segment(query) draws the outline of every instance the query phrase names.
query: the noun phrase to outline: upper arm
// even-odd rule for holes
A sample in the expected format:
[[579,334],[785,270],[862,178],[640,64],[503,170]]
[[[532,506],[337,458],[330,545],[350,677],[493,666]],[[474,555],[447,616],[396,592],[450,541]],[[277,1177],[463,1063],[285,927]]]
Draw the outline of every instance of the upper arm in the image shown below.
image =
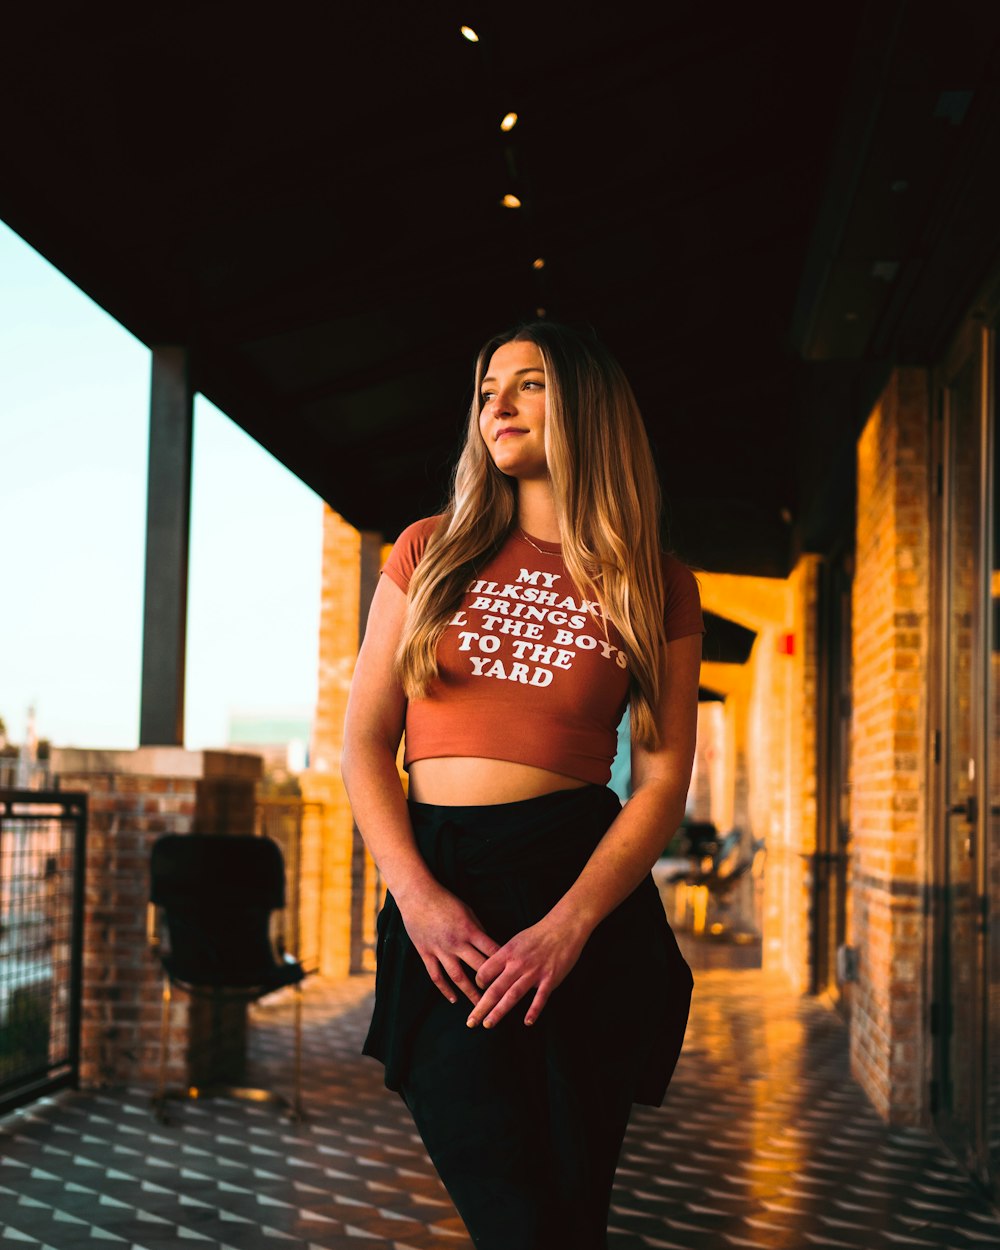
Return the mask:
[[634,789],[653,779],[682,780],[685,787],[689,784],[694,755],[697,724],[698,692],[702,647],[701,633],[692,633],[665,643],[659,702],[655,712],[660,744],[654,751],[632,742],[632,776]]
[[358,656],[351,684],[345,721],[345,749],[352,740],[362,736],[383,738],[393,753],[397,748],[403,732],[406,699],[395,668],[394,658],[401,634],[407,607],[406,595],[389,577],[380,576],[370,607],[364,638]]

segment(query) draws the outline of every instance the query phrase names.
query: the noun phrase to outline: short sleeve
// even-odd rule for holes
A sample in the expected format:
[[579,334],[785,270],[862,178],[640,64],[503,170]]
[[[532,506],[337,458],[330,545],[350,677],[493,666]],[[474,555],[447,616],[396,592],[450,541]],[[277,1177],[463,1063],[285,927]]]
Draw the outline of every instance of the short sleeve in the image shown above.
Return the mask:
[[664,593],[664,635],[668,642],[687,635],[706,633],[701,607],[698,583],[692,571],[675,557],[663,554]]
[[381,571],[386,575],[406,594],[412,575],[426,547],[428,541],[436,529],[441,517],[435,516],[417,521],[402,531],[392,549]]

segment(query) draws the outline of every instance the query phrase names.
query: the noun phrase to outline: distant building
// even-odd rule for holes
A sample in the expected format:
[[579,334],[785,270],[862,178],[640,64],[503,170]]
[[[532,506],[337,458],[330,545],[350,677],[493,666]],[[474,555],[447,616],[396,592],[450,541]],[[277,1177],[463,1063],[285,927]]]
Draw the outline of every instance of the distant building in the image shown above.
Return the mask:
[[266,771],[284,770],[295,775],[309,766],[309,745],[312,728],[312,710],[296,709],[265,709],[260,710],[235,710],[230,713],[226,746],[231,748],[256,753],[263,758]]

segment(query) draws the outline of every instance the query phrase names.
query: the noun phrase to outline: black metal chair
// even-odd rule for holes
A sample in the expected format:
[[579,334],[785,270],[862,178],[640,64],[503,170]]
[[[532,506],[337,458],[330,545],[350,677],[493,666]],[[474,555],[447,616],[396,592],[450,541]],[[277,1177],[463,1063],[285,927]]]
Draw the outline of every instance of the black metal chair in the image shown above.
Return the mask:
[[676,887],[675,906],[675,920],[678,925],[685,923],[689,907],[692,913],[691,930],[697,936],[705,931],[710,899],[725,909],[737,884],[751,870],[754,859],[741,861],[739,857],[742,843],[742,833],[736,828],[722,837],[714,825],[702,822],[680,827],[689,839],[687,860],[673,860],[662,877]]
[[[304,1118],[301,1096],[302,981],[309,974],[285,949],[281,932],[272,938],[272,914],[280,914],[285,906],[285,871],[280,847],[268,837],[207,834],[168,834],[157,839],[151,854],[148,936],[163,969],[162,1005],[158,1087],[152,1101],[159,1120],[166,1122],[166,1099],[225,1096],[277,1103],[289,1109],[294,1119]],[[295,986],[294,1096],[291,1102],[273,1091],[219,1083],[167,1090],[166,1079],[171,994],[174,987],[194,998],[208,999],[217,1005],[216,1023],[223,1003],[250,1003],[286,986]],[[167,947],[161,941],[162,921],[166,921]]]

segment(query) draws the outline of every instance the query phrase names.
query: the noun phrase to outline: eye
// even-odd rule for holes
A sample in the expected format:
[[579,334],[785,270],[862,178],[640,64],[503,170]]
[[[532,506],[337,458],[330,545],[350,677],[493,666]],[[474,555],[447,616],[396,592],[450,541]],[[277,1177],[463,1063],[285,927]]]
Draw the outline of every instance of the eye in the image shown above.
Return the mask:
[[532,387],[540,389],[544,389],[544,383],[534,380],[525,380],[523,384],[523,388]]
[[480,394],[481,405],[487,405],[495,396],[495,392],[487,391]]

